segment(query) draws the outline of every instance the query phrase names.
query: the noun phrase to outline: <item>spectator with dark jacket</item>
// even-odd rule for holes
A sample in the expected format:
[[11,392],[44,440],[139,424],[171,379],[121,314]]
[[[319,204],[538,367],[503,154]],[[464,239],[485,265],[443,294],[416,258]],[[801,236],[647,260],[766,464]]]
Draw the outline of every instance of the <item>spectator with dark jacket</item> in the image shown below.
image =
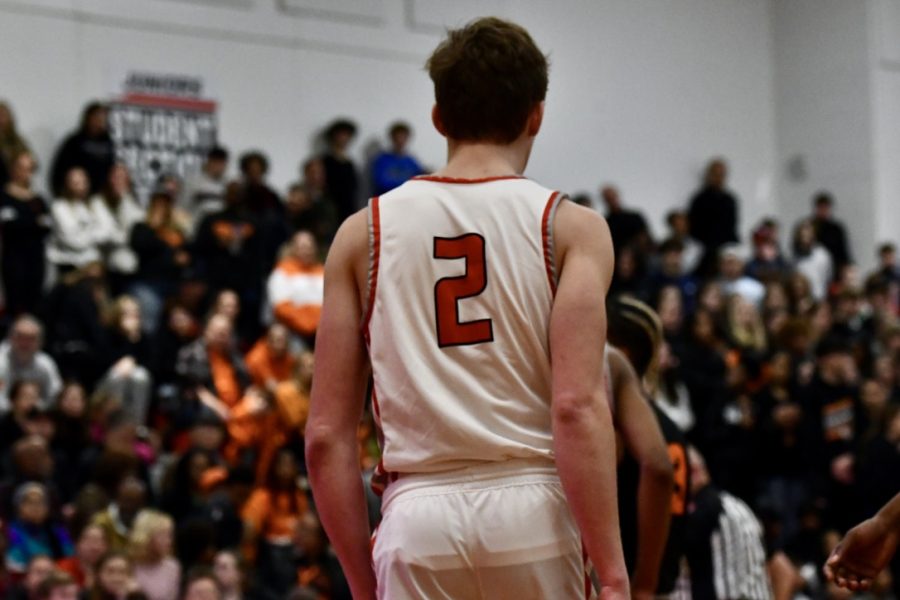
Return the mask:
[[180,280],[191,262],[191,257],[187,250],[186,236],[174,219],[172,196],[163,192],[156,192],[151,196],[148,207],[146,221],[135,224],[131,232],[130,243],[138,259],[138,268],[130,292],[140,303],[143,321],[142,325],[146,332],[155,332],[158,327],[166,298],[174,293]]
[[711,161],[707,168],[703,186],[693,197],[690,202],[688,216],[690,224],[690,235],[704,245],[704,255],[699,268],[701,275],[710,276],[715,270],[719,248],[725,244],[739,242],[738,229],[738,202],[735,196],[725,188],[728,173],[725,161],[721,157]]
[[198,228],[194,247],[199,273],[209,287],[210,294],[214,295],[225,288],[239,291],[242,309],[242,321],[238,325],[243,339],[255,339],[259,329],[258,317],[262,300],[264,278],[267,273],[264,266],[264,249],[263,228],[259,219],[245,205],[240,184],[231,183],[226,190],[225,209],[207,216]]
[[328,194],[335,204],[339,224],[356,211],[359,193],[359,182],[356,167],[348,154],[348,147],[356,134],[357,128],[353,122],[346,119],[338,119],[331,123],[326,130],[324,136],[328,146],[328,150],[322,157],[326,178],[326,183]]
[[813,200],[813,211],[812,223],[815,230],[815,238],[828,252],[834,265],[833,274],[836,278],[845,266],[853,262],[844,225],[835,219],[833,215],[834,199],[829,192],[823,191],[816,194]]
[[0,189],[0,236],[2,240],[2,257],[0,265],[7,314],[14,316],[35,310],[42,298],[46,269],[46,239],[52,227],[49,205],[32,187],[32,176],[36,167],[34,157],[26,150],[14,156],[10,163],[10,181]]
[[108,107],[98,102],[92,102],[85,107],[79,129],[68,136],[58,150],[54,159],[50,177],[51,190],[58,196],[63,192],[66,174],[75,166],[84,169],[88,175],[90,194],[99,193],[106,182],[108,174],[114,163],[115,157],[115,148],[108,129]]

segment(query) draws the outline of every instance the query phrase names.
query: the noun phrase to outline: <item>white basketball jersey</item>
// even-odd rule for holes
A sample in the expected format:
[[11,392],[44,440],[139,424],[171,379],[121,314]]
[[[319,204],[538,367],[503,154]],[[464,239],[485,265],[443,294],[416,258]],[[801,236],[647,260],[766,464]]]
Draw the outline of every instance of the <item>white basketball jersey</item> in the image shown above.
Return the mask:
[[524,178],[512,177],[470,180],[420,176],[369,203],[370,249],[369,294],[364,329],[373,370],[373,409],[383,445],[380,471],[390,482],[397,473],[423,473],[450,470],[485,462],[521,458],[553,458],[550,409],[551,379],[548,331],[556,277],[553,254],[552,223],[561,195]]

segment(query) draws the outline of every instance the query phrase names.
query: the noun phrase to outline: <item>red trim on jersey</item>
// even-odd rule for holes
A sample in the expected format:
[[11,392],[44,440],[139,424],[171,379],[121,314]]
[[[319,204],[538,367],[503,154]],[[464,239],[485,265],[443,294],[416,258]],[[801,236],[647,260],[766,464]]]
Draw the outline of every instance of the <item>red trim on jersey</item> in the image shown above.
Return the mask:
[[433,175],[423,175],[411,178],[415,180],[454,184],[474,184],[485,183],[495,181],[525,179],[525,177],[520,175],[511,175],[477,178],[458,178]]
[[380,428],[380,409],[375,388],[373,381],[372,390],[373,416],[377,426]]
[[541,233],[545,267],[552,294],[555,295],[556,291],[556,283],[554,273],[553,257],[551,255],[550,241],[552,225],[549,221],[558,197],[560,193],[555,191],[550,197],[545,207],[541,223]]
[[364,335],[368,344],[369,338],[369,324],[374,308],[380,258],[381,233],[380,222],[379,197],[375,196],[371,201],[371,207],[373,238],[373,243],[372,260],[368,289],[367,307],[363,323]]

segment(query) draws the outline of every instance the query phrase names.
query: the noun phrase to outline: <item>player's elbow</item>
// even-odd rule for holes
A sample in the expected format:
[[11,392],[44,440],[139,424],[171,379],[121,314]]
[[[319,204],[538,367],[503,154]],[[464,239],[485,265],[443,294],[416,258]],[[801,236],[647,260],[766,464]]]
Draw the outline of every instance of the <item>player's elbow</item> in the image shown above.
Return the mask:
[[642,477],[646,477],[654,483],[662,487],[671,488],[674,484],[674,470],[667,452],[654,452],[641,461],[641,467]]
[[307,425],[305,432],[305,456],[308,470],[311,474],[318,469],[320,465],[327,461],[327,457],[335,447],[336,437],[333,432],[329,427],[310,421]]
[[596,420],[600,412],[598,408],[600,403],[597,395],[586,391],[573,391],[554,394],[551,406],[551,415],[554,422],[561,425],[574,424],[579,424]]

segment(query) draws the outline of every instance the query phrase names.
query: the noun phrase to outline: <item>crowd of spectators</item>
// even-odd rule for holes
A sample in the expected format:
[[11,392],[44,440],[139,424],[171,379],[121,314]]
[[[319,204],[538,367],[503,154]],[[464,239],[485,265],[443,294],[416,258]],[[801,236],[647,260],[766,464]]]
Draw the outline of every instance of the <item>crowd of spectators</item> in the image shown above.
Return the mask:
[[[102,103],[89,104],[76,131],[64,140],[46,171],[50,196],[41,195],[35,176],[38,161],[17,129],[10,106],[0,103],[0,232],[3,304],[0,352],[0,598],[207,599],[349,598],[339,566],[324,537],[305,479],[303,440],[322,297],[324,257],[341,221],[359,207],[367,194],[382,193],[425,170],[406,150],[412,130],[402,122],[389,127],[390,145],[363,170],[349,157],[357,126],[343,118],[324,129],[327,150],[300,163],[299,180],[281,194],[267,182],[268,158],[261,152],[247,152],[234,162],[225,147],[213,148],[201,170],[185,179],[164,175],[146,199],[133,196],[128,169],[117,161]],[[791,558],[809,596],[830,594],[815,573],[838,534],[900,490],[900,271],[893,244],[878,247],[878,270],[863,276],[852,260],[844,228],[834,216],[834,200],[826,191],[814,197],[811,216],[796,224],[786,250],[777,220],[765,218],[741,244],[738,200],[727,187],[728,165],[716,158],[694,198],[668,215],[666,237],[655,238],[641,213],[628,207],[613,184],[599,190],[617,254],[611,293],[635,295],[658,310],[667,339],[656,366],[657,404],[705,455],[713,482],[748,503],[764,521],[768,544]],[[372,422],[360,423],[360,463],[364,476],[379,460]],[[229,178],[233,161],[240,175]]]
[[[18,130],[10,105],[0,102],[0,233],[3,300],[0,329],[0,599],[71,598],[225,599],[348,598],[348,591],[317,519],[305,481],[303,440],[314,361],[313,351],[323,296],[323,259],[341,221],[358,208],[368,190],[386,190],[425,170],[405,151],[412,129],[399,121],[388,129],[389,146],[372,160],[365,177],[348,155],[357,127],[347,119],[336,120],[323,131],[326,151],[302,161],[298,179],[283,196],[267,182],[268,156],[255,150],[233,159],[223,146],[210,149],[201,170],[183,179],[164,173],[147,197],[135,197],[128,168],[117,160],[103,103],[87,105],[77,130],[63,140],[46,170],[47,196],[36,176],[38,160]],[[378,452],[370,425],[361,426],[361,464],[371,468]],[[234,162],[239,176],[229,177]]]
[[[818,574],[820,566],[847,527],[870,515],[900,490],[900,267],[893,242],[877,246],[877,269],[864,275],[853,262],[845,228],[834,216],[835,199],[825,191],[812,198],[811,214],[795,224],[786,249],[782,245],[780,225],[774,218],[763,218],[743,245],[738,236],[738,201],[727,187],[727,165],[718,158],[710,163],[702,186],[685,207],[667,214],[668,235],[655,243],[641,213],[625,208],[618,192],[609,185],[601,192],[617,254],[612,292],[637,296],[658,310],[666,339],[658,367],[656,405],[674,420],[706,458],[711,478],[718,486],[747,502],[764,523],[770,552],[783,551],[805,579],[797,585],[810,597],[840,597],[838,590],[826,588]],[[882,596],[897,588],[900,569],[895,564],[893,584],[886,573],[873,593]]]

